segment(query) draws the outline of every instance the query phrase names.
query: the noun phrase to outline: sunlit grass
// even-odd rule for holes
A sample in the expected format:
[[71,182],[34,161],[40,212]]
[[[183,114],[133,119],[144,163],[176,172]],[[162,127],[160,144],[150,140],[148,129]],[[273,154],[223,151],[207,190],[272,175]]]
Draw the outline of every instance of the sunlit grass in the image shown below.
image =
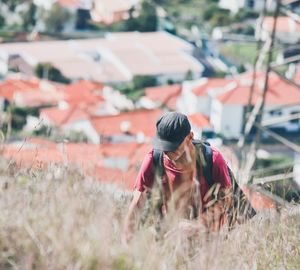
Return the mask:
[[300,262],[300,214],[299,207],[292,206],[278,214],[271,213],[257,216],[247,223],[239,226],[230,232],[224,230],[217,234],[200,233],[192,237],[182,234],[178,228],[178,220],[173,222],[166,227],[173,230],[165,235],[155,236],[151,228],[140,228],[128,246],[124,246],[121,242],[123,219],[128,207],[130,195],[112,186],[105,186],[83,175],[75,168],[65,168],[61,166],[54,166],[42,171],[25,171],[1,160],[0,169],[0,269],[187,269],[298,269]]

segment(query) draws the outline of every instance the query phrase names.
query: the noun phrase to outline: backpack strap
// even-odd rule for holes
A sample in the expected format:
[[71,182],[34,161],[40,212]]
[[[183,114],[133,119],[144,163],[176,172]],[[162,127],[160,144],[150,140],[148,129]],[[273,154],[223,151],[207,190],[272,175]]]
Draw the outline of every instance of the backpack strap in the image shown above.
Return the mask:
[[[212,175],[213,160],[213,156],[212,149],[209,143],[207,142],[202,142],[199,140],[193,140],[194,145],[198,151],[199,155],[195,156],[197,157],[197,161],[196,163],[198,180],[200,180],[201,167],[201,163],[203,167],[203,173],[209,187],[211,187],[214,183]],[[164,166],[163,163],[163,155],[162,151],[157,149],[153,149],[153,160],[155,171],[155,172],[160,179],[164,176],[165,172]],[[199,152],[199,150],[201,150],[200,154]],[[199,161],[199,156],[200,155],[200,159]]]
[[165,172],[164,166],[163,163],[163,153],[162,151],[157,149],[153,149],[153,162],[155,170],[155,174],[156,173],[158,177],[163,177]]
[[[207,142],[202,142],[199,140],[193,140],[193,143],[196,148],[198,153],[200,153],[196,156],[197,160],[197,163],[196,161],[198,179],[200,180],[200,163],[202,164],[204,177],[209,187],[209,188],[213,186],[214,183],[212,175],[213,163],[213,156],[212,149],[209,143]],[[201,152],[198,151],[202,150],[201,151]]]

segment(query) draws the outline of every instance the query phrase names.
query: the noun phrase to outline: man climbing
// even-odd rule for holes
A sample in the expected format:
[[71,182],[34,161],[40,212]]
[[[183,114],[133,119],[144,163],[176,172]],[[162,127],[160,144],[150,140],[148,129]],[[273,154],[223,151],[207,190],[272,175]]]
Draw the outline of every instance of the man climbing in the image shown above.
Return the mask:
[[[213,148],[200,142],[193,141],[193,133],[188,118],[183,114],[176,112],[168,112],[160,117],[156,124],[156,136],[153,141],[153,149],[146,154],[142,164],[135,183],[133,196],[125,221],[125,228],[124,233],[126,241],[130,240],[134,232],[134,220],[136,215],[142,208],[149,192],[158,187],[160,191],[161,201],[158,205],[161,218],[171,213],[187,219],[195,219],[211,230],[217,230],[224,224],[228,223],[228,210],[232,204],[232,183],[228,167],[220,152]],[[207,167],[206,152],[206,147],[210,153],[211,164]]]

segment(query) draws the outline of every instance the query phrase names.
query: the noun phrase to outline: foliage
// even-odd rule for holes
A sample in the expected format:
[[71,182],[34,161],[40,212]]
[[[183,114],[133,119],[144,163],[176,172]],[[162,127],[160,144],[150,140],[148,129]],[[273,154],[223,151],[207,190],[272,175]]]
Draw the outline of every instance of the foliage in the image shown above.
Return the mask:
[[0,13],[0,30],[4,25],[5,27],[5,19]]
[[122,86],[118,88],[121,93],[124,94],[130,99],[134,101],[135,101],[140,97],[142,96],[144,92],[144,88],[157,85],[157,82],[156,77],[152,76],[141,76],[139,75],[134,77],[132,81],[129,85]]
[[53,4],[49,12],[44,12],[43,17],[46,27],[47,31],[51,32],[52,33],[62,32],[64,28],[65,23],[69,21],[71,17],[71,15],[69,11],[61,7],[59,4],[55,3],[56,4]]
[[141,8],[140,13],[138,17],[134,17],[133,13],[134,14],[135,10],[133,8],[130,12],[130,16],[129,19],[124,22],[124,31],[134,31],[147,32],[156,31],[157,29],[158,24],[158,20],[156,12],[156,9],[152,2],[148,1],[143,1],[141,5]]
[[16,7],[20,4],[21,4],[25,1],[21,0],[4,0],[0,1],[2,2],[8,6],[11,11],[14,11]]
[[6,110],[11,116],[11,126],[13,131],[18,131],[22,130],[22,129],[26,123],[26,119],[28,115],[36,116],[38,115],[38,111],[36,108],[16,107],[12,105],[11,105],[7,107]]
[[190,70],[188,70],[186,74],[184,79],[185,81],[189,80],[193,80],[193,72]]
[[255,33],[255,30],[253,26],[251,25],[242,25],[239,27],[231,29],[230,33],[240,34],[245,35],[252,35],[252,37]]
[[257,19],[259,17],[259,13],[254,11],[250,9],[240,9],[242,10],[238,10],[240,11],[236,13],[233,19],[234,21],[239,22],[243,21],[247,19]]
[[82,30],[85,29],[90,28],[90,24],[89,22],[91,18],[90,13],[88,10],[79,10],[77,11],[76,24],[76,29]]
[[34,3],[31,2],[29,5],[28,9],[23,15],[22,13],[23,25],[23,29],[28,30],[26,29],[30,29],[35,26],[36,22],[36,16],[37,8]]
[[60,70],[56,68],[50,63],[39,63],[35,68],[35,74],[40,78],[46,78],[52,81],[54,81],[64,83],[68,83],[71,81],[63,75]]
[[116,269],[182,269],[195,270],[202,266],[206,269],[218,269],[231,270],[246,269],[288,269],[295,270],[299,268],[300,214],[300,208],[292,205],[281,210],[281,214],[271,213],[262,213],[245,224],[241,224],[231,231],[224,230],[218,233],[209,234],[205,231],[193,236],[184,233],[184,228],[179,228],[180,220],[166,221],[171,229],[161,237],[150,227],[141,227],[135,234],[128,246],[121,244],[121,237],[124,217],[127,210],[130,198],[130,194],[107,184],[102,184],[81,173],[78,169],[67,166],[51,165],[47,168],[33,168],[26,170],[20,168],[12,162],[7,163],[0,159],[0,185],[1,189],[0,206],[1,217],[0,222],[0,269]]

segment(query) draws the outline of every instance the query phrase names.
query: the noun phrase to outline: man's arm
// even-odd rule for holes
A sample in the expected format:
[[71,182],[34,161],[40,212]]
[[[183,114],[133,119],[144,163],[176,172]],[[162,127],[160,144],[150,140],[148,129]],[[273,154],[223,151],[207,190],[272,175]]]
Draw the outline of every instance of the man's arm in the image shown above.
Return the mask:
[[134,220],[137,213],[140,209],[142,207],[140,207],[144,200],[144,192],[141,192],[136,189],[135,189],[133,193],[133,198],[130,204],[127,214],[125,218],[124,228],[123,237],[123,242],[128,243],[128,241],[132,238],[134,231],[134,227],[135,225]]

